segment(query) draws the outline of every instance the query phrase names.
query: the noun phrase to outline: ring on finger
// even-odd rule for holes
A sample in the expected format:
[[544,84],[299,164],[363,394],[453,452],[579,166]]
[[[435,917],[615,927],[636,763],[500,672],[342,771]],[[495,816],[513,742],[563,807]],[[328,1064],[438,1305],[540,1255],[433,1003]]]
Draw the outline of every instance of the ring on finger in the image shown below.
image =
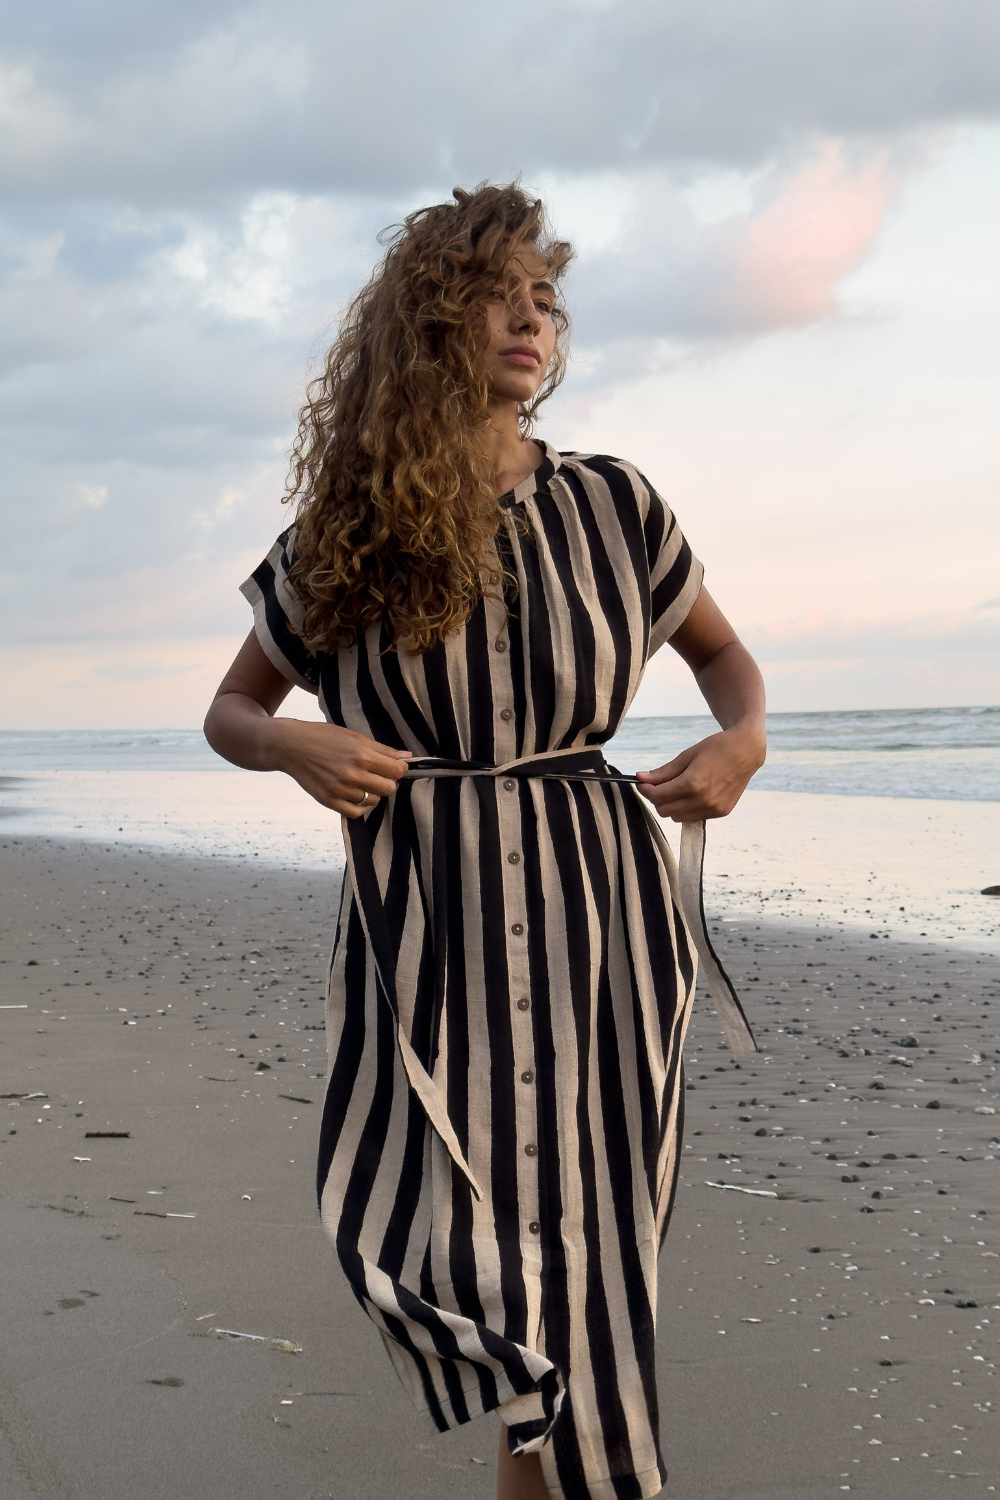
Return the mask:
[[369,792],[365,791],[363,796],[357,804],[358,806],[363,807],[367,806],[372,799]]

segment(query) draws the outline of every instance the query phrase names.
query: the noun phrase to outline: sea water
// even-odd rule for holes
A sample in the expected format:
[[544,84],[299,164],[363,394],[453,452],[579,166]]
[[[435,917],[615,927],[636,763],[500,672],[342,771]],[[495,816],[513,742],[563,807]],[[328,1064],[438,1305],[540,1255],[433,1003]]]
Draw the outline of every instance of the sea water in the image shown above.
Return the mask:
[[[1000,707],[782,714],[769,716],[769,756],[734,815],[711,825],[705,889],[720,921],[766,917],[875,926],[898,936],[953,938],[995,946],[1000,938],[1000,898],[981,897],[981,887],[1000,882]],[[198,731],[0,731],[0,841],[33,835],[103,841],[108,849],[149,846],[181,853],[339,871],[344,861],[339,818],[307,797],[287,776],[240,771],[215,756]],[[652,769],[718,729],[709,716],[629,718],[605,750],[608,760],[622,770]]]
[[[770,714],[768,718],[768,760],[753,782],[753,789],[973,801],[1000,801],[1000,706]],[[212,752],[200,730],[126,731],[0,731],[0,777],[46,777],[60,773],[140,771],[163,772],[217,771],[232,774],[235,769]],[[626,772],[657,767],[719,729],[710,715],[627,718],[618,734],[605,745],[606,758]]]
[[[845,795],[927,798],[949,800],[1000,801],[1000,707],[771,714],[768,718],[768,759],[752,783],[755,790],[811,792]],[[618,735],[607,745],[607,758],[623,770],[651,769],[719,728],[709,716],[627,719]]]

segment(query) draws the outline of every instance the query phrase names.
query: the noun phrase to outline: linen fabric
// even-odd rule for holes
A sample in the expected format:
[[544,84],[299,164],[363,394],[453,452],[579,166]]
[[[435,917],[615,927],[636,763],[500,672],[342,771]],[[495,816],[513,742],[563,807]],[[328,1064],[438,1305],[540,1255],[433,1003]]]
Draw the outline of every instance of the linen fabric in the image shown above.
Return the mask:
[[[393,796],[344,829],[348,856],[329,974],[327,1029],[330,1065],[317,1168],[321,1212],[353,1291],[380,1331],[405,1390],[442,1432],[494,1409],[508,1426],[512,1452],[539,1451],[549,1490],[570,1500],[631,1500],[656,1494],[667,1477],[659,1445],[654,1359],[657,1259],[676,1189],[683,1100],[682,1044],[694,988],[696,955],[680,909],[676,864],[653,809],[630,785],[498,776],[402,780]],[[285,532],[244,586],[263,651],[288,680],[316,693],[326,719],[418,755],[495,764],[601,745],[618,730],[651,655],[680,627],[699,593],[703,574],[669,508],[634,467],[613,457],[557,452],[548,445],[542,466],[507,496],[498,552],[509,575],[501,596],[484,598],[462,631],[420,657],[391,650],[379,626],[335,654],[310,654],[298,635],[303,609],[288,581],[295,529]],[[356,885],[351,843],[364,830],[392,951],[377,966]]]

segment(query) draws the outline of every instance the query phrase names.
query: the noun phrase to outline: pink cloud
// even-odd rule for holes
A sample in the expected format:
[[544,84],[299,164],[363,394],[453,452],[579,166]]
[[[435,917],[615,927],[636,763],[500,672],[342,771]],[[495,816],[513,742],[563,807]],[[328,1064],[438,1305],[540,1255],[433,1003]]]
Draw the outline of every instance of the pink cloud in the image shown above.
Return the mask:
[[707,231],[703,269],[703,315],[726,331],[804,326],[836,311],[836,286],[863,263],[882,226],[888,205],[899,187],[901,175],[884,152],[862,161],[851,158],[840,142],[830,141],[819,147],[809,160],[790,175],[765,181],[758,196],[763,200],[748,216],[733,216]]
[[913,171],[926,164],[926,149],[863,151],[828,138],[790,165],[769,168],[753,184],[751,208],[711,223],[701,223],[675,182],[661,175],[647,178],[613,248],[582,258],[573,280],[573,296],[580,296],[578,326],[584,338],[598,344],[640,338],[738,339],[812,324],[837,312],[837,285],[860,267],[876,242],[891,203]]
[[919,616],[898,615],[852,620],[838,619],[814,609],[784,623],[744,630],[744,640],[760,661],[776,663],[806,659],[858,659],[885,655],[916,656],[944,651],[954,653],[996,651],[1000,642],[999,623],[991,610],[976,606],[964,610],[956,609]]

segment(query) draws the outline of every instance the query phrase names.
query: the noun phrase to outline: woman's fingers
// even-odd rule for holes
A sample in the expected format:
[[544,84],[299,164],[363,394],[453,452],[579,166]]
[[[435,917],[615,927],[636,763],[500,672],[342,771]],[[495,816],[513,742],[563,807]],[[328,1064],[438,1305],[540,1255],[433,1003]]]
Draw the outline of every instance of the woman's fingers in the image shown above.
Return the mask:
[[662,766],[650,771],[639,772],[640,785],[653,786],[660,786],[682,775],[695,757],[700,747],[697,746],[683,752],[667,763]]
[[727,799],[705,798],[691,794],[689,795],[676,795],[664,800],[649,798],[658,814],[662,817],[680,822],[700,820],[726,816],[735,804],[735,798],[731,802]]
[[359,802],[367,792],[371,798],[391,796],[397,789],[397,780],[367,772],[345,774],[341,781],[345,797],[355,796]]
[[357,736],[361,742],[357,758],[357,767],[397,782],[406,773],[407,765],[412,756],[411,752],[395,750],[370,741],[365,741],[363,736]]
[[302,788],[323,805],[340,812],[350,809],[369,810],[384,798],[392,795],[396,789],[396,783],[368,776],[354,780],[345,778],[311,777],[303,775],[298,778]]
[[662,815],[674,817],[710,817],[725,816],[735,804],[742,789],[741,785],[736,787],[728,777],[704,775],[691,771],[660,787],[640,788]]
[[733,809],[759,762],[749,762],[738,741],[724,733],[709,738],[683,752],[672,761],[650,772],[640,773],[638,788],[655,807],[660,816],[680,822],[727,816]]
[[337,799],[330,805],[333,810],[350,819],[362,818],[376,803],[377,799],[363,806],[360,800],[348,799]]
[[410,752],[383,745],[355,731],[332,725],[290,721],[286,732],[286,751],[283,768],[296,779],[306,792],[326,807],[352,818],[361,815],[378,801],[394,793],[411,757]]

